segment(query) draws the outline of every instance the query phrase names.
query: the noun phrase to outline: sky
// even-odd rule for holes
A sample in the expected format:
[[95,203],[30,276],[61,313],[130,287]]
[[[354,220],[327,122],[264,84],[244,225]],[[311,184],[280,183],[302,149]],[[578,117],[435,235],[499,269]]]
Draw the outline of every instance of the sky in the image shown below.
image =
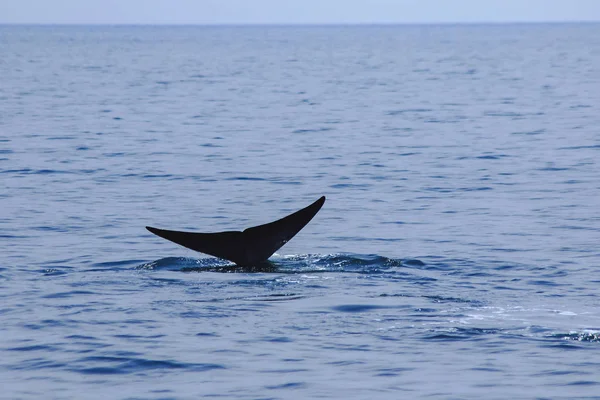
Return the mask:
[[0,0],[0,23],[67,24],[317,24],[444,23],[513,22],[600,21],[600,0]]

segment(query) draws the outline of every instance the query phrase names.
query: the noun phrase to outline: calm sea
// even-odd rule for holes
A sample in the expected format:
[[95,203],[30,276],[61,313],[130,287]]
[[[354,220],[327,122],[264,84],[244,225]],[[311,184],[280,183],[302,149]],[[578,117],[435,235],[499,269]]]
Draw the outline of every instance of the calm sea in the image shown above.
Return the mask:
[[[0,399],[317,399],[563,399],[600,397],[600,24],[276,27],[0,26]],[[227,264],[150,235],[145,226],[205,232],[238,229],[269,222],[310,204],[323,194],[329,199],[314,220],[272,258],[272,271],[228,273]]]

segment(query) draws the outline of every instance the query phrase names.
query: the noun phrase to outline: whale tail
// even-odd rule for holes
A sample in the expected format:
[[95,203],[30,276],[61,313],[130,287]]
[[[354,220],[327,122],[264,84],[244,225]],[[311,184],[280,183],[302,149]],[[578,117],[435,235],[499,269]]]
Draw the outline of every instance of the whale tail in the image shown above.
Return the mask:
[[156,235],[190,249],[213,256],[231,261],[239,265],[254,265],[265,261],[274,253],[297,234],[314,217],[327,199],[323,196],[312,204],[300,210],[273,222],[248,228],[243,231],[229,231],[213,233],[200,233],[165,230],[147,226],[146,229]]

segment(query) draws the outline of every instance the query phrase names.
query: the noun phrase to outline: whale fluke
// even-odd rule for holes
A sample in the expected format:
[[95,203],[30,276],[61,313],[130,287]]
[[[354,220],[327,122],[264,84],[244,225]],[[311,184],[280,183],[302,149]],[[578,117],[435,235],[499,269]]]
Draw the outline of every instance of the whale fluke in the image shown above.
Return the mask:
[[146,229],[156,235],[190,249],[213,256],[231,261],[238,265],[244,266],[258,264],[264,262],[274,253],[297,234],[314,217],[324,204],[326,198],[323,196],[312,204],[292,214],[270,223],[248,228],[243,231],[229,231],[213,233],[199,233],[165,230],[147,226]]

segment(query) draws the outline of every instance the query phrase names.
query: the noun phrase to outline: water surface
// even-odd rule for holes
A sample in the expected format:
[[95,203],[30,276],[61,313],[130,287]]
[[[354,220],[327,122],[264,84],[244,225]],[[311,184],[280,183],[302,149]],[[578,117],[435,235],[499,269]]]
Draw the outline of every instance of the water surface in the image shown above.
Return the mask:
[[[600,313],[599,280],[600,116],[600,24],[525,25],[282,27],[218,27],[0,26],[0,381],[2,398],[179,399],[215,398],[264,399],[295,398],[462,398],[599,398]],[[269,269],[241,272],[225,262],[203,256],[149,234],[144,225],[181,230],[213,231],[237,229],[272,221],[309,204],[323,194],[329,199],[314,220],[272,258]]]

